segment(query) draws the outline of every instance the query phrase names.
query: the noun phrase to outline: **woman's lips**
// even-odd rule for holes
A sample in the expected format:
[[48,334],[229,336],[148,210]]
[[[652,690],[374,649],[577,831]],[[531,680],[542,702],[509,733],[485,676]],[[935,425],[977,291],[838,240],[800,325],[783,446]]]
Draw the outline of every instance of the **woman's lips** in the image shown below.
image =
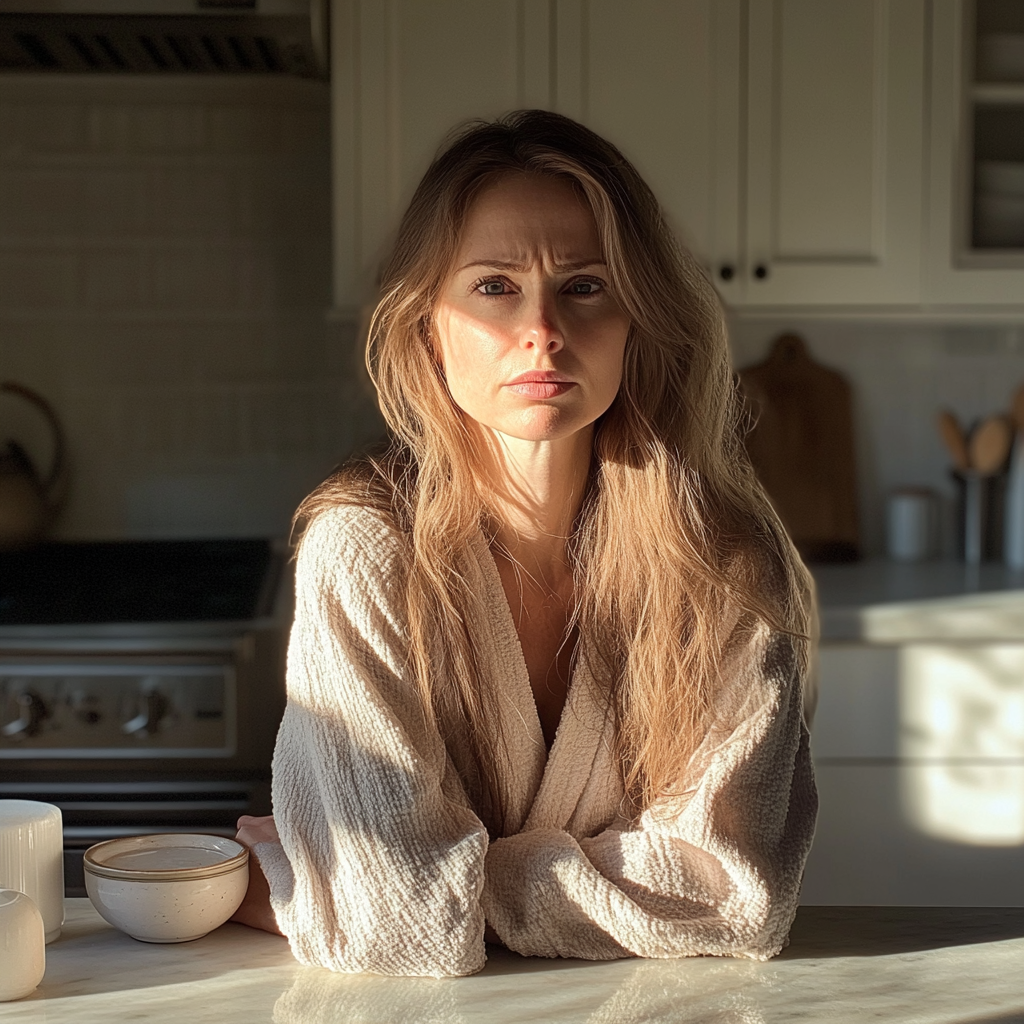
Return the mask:
[[537,399],[548,399],[564,394],[577,385],[573,382],[555,381],[527,381],[507,386],[513,391],[525,397]]
[[559,374],[553,372],[533,371],[521,375],[515,378],[505,386],[524,397],[535,399],[548,399],[560,396],[577,386],[576,382],[566,378]]

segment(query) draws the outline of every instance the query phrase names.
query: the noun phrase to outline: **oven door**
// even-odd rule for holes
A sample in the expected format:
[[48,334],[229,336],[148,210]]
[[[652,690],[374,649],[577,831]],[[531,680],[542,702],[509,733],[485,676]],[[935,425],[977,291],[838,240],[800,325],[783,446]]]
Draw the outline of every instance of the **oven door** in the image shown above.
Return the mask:
[[69,895],[83,895],[82,852],[95,842],[120,836],[175,831],[233,835],[240,814],[270,814],[270,765],[274,737],[283,705],[283,631],[255,631],[174,651],[156,644],[147,648],[44,651],[5,651],[0,654],[0,797],[39,800],[60,807],[64,821],[66,884]]

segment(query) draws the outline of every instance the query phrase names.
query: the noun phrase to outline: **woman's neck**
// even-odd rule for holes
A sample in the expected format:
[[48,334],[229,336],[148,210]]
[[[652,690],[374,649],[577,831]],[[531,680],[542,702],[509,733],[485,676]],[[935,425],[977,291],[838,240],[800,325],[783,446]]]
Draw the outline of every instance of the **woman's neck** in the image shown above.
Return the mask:
[[590,467],[593,428],[589,427],[567,438],[550,441],[525,441],[486,429],[484,477],[485,499],[495,518],[495,546],[545,589],[560,590],[571,573],[567,555],[567,543],[584,496]]

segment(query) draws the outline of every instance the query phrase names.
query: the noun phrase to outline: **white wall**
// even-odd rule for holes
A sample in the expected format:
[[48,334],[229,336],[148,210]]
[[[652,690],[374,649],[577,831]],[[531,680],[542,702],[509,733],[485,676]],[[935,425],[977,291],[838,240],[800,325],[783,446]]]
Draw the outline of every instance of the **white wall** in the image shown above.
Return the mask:
[[[63,537],[283,534],[296,502],[357,444],[377,433],[380,427],[359,383],[351,328],[327,323],[330,266],[329,93],[323,84],[273,77],[143,77],[0,76],[0,379],[13,379],[39,391],[55,405],[67,428],[73,472],[69,501],[57,531]],[[35,415],[7,397],[0,399],[0,440],[11,435],[28,442],[39,463],[48,455]]]
[[[66,537],[148,536],[283,533],[295,502],[351,450],[381,430],[360,381],[351,327],[329,324],[330,227],[328,90],[323,84],[273,77],[141,78],[0,75],[0,379],[14,379],[42,392],[59,410],[69,434],[74,475],[69,502],[57,532]],[[951,496],[946,459],[934,428],[935,411],[946,405],[966,420],[1005,408],[1024,375],[1024,328],[776,320],[732,325],[737,366],[759,361],[778,332],[794,328],[805,336],[816,359],[847,374],[856,391],[864,535],[870,552],[880,552],[883,495],[894,485],[923,482]],[[0,400],[0,436],[29,440],[40,463],[48,454],[33,414],[6,397]]]

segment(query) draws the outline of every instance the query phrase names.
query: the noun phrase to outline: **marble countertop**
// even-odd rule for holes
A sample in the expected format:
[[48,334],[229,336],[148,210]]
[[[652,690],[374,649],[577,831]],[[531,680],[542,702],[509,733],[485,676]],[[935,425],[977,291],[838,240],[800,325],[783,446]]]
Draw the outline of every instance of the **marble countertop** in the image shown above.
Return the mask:
[[177,945],[151,945],[138,942],[106,925],[85,899],[70,899],[63,937],[47,948],[47,972],[41,987],[26,999],[0,1005],[0,1022],[35,1024],[117,1024],[134,1021],[198,1024],[499,1024],[638,1024],[646,1022],[749,1024],[886,1021],[938,1024],[1024,1021],[1024,909],[801,908],[788,950],[768,963],[712,958],[665,961],[625,960],[599,963],[525,958],[492,948],[486,970],[470,978],[439,980],[339,975],[295,963],[284,940],[230,923],[201,940]]
[[970,567],[961,562],[943,561],[909,564],[877,560],[840,565],[812,565],[811,569],[817,584],[823,640],[837,642],[856,640],[884,643],[938,639],[991,640],[1024,640],[1024,572],[1010,570],[996,563]]

